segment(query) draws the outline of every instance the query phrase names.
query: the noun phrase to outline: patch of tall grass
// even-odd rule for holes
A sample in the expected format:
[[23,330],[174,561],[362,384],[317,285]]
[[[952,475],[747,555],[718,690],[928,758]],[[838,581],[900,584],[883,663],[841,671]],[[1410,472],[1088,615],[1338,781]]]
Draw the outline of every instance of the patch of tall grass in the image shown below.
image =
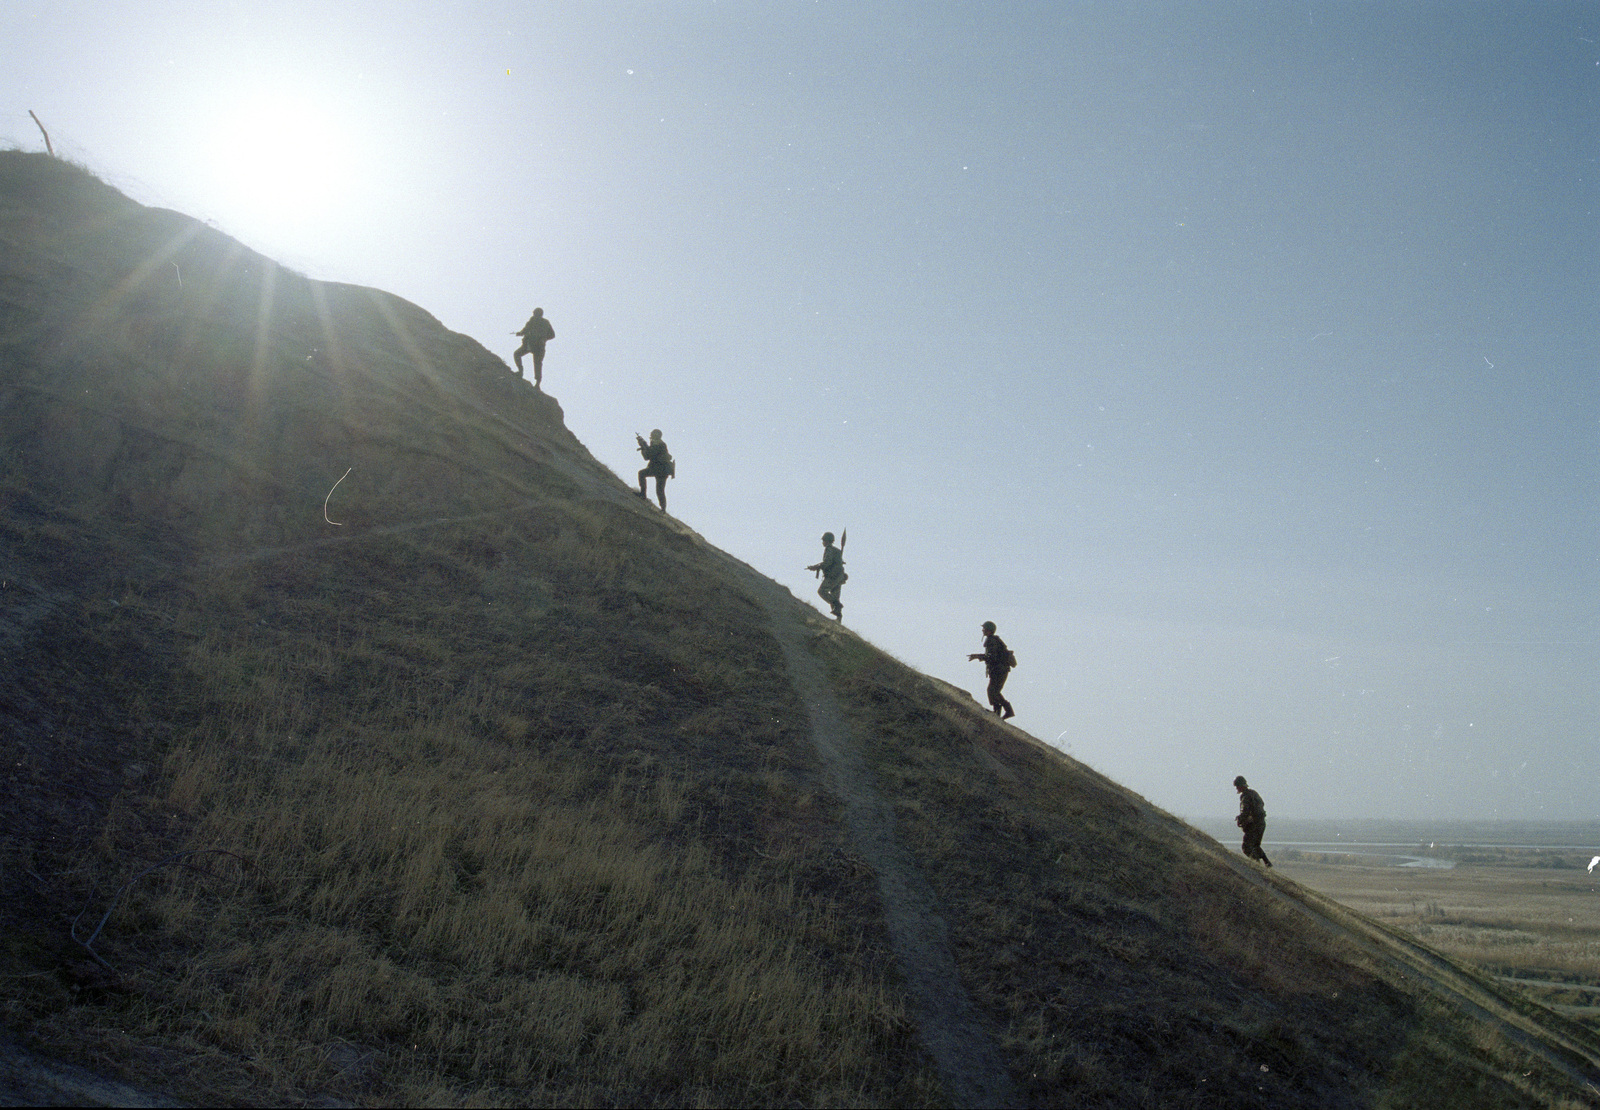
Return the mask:
[[[869,886],[841,862],[836,806],[819,796],[804,718],[749,600],[631,522],[547,506],[547,511],[264,558],[198,577],[193,605],[173,615],[184,647],[181,719],[152,804],[180,826],[183,845],[225,848],[248,864],[217,878],[171,868],[136,885],[112,914],[99,949],[133,991],[83,1033],[113,1052],[121,1036],[179,1047],[193,1059],[253,1060],[228,1091],[192,1073],[190,1089],[224,1097],[299,1097],[318,1090],[361,1099],[574,1103],[927,1102],[937,1097],[895,989]],[[97,866],[109,886],[120,862],[113,836]],[[341,1044],[367,1062],[357,1069],[335,1067]],[[91,1015],[44,1009],[42,1026]]]
[[[898,1003],[884,987],[831,974],[826,959],[858,945],[825,901],[807,897],[780,874],[738,877],[695,839],[668,845],[657,831],[682,817],[683,798],[668,778],[641,792],[615,777],[596,795],[582,770],[555,758],[478,758],[437,721],[385,738],[317,735],[286,759],[258,740],[241,752],[238,736],[176,754],[172,775],[202,819],[198,838],[236,851],[253,861],[244,891],[200,912],[182,875],[133,908],[211,957],[185,965],[172,996],[179,1006],[217,1019],[185,1030],[198,1038],[211,1028],[229,1053],[255,1053],[281,1029],[313,1043],[351,1041],[419,1062],[431,1082],[451,1082],[463,1093],[496,1086],[519,1091],[586,1083],[617,1096],[733,1102],[757,1097],[871,1099],[877,1049],[905,1023]],[[292,1088],[311,1086],[318,1077],[292,1068],[279,1080]]]

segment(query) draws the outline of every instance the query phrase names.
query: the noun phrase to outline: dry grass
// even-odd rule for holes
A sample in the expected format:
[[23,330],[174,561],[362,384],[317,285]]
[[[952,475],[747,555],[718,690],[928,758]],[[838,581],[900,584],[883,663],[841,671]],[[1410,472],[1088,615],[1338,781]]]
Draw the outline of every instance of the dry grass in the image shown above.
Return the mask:
[[[152,824],[170,828],[177,844],[227,848],[250,864],[212,879],[174,868],[139,883],[113,913],[98,949],[122,976],[109,1008],[65,1007],[50,986],[11,1002],[11,1014],[122,1055],[136,1042],[171,1045],[190,1064],[164,1081],[214,1098],[302,1097],[312,1091],[407,1101],[602,1103],[917,1102],[933,1098],[888,971],[871,893],[841,861],[832,803],[818,797],[800,715],[743,598],[688,574],[654,548],[629,558],[593,511],[557,522],[552,509],[519,540],[517,523],[361,541],[372,553],[270,560],[196,578],[191,604],[170,616],[184,649],[175,716],[188,721],[167,752],[157,794],[113,813],[89,866],[101,891],[114,888]],[[252,1060],[250,1069],[212,1073],[215,1060]]]
[[[821,953],[847,952],[857,944],[823,902],[802,896],[791,883],[738,881],[698,842],[668,850],[657,832],[685,807],[676,785],[664,778],[642,791],[620,776],[589,802],[587,776],[559,763],[523,760],[497,767],[469,758],[435,725],[419,725],[378,751],[335,740],[312,742],[277,774],[247,773],[229,782],[216,769],[239,753],[182,752],[176,784],[208,816],[201,837],[252,855],[248,896],[204,906],[181,875],[145,907],[168,932],[219,956],[182,969],[173,1000],[190,1011],[209,1011],[225,1052],[259,1052],[268,1030],[318,1044],[346,1042],[419,1055],[425,1078],[482,1093],[484,1085],[583,1099],[585,1092],[737,1102],[760,1096],[862,1098],[876,1039],[902,1022],[897,1006],[881,989],[828,974]],[[308,1088],[324,1080],[312,1063],[280,1077],[290,1088]]]

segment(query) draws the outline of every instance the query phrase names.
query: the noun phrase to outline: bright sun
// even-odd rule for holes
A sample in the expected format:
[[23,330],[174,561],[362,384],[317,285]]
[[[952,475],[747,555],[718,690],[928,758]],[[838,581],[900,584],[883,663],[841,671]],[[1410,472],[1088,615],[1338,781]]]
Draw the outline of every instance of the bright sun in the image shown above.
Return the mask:
[[351,195],[354,173],[351,133],[327,106],[312,97],[292,92],[257,92],[224,111],[219,119],[219,133],[212,147],[218,181],[227,201],[243,218],[282,229],[333,215]]

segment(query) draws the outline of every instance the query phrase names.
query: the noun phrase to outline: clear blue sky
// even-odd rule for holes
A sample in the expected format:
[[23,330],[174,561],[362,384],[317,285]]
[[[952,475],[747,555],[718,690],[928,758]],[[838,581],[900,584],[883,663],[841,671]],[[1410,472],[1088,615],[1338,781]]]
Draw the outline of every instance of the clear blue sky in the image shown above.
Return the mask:
[[1181,815],[1231,813],[1233,774],[1247,773],[1277,816],[1600,817],[1600,235],[1600,8],[1591,3],[591,3],[103,3],[11,1],[0,14],[0,141],[37,150],[36,109],[59,147],[140,200],[192,213],[314,277],[374,284],[405,296],[509,358],[514,330],[538,304],[554,323],[545,380],[581,440],[623,476],[638,469],[632,435],[660,426],[680,463],[672,510],[711,540],[810,598],[821,531],[850,529],[846,621],[882,648],[982,695],[978,623],[993,618],[1022,661],[1008,689],[1021,725]]

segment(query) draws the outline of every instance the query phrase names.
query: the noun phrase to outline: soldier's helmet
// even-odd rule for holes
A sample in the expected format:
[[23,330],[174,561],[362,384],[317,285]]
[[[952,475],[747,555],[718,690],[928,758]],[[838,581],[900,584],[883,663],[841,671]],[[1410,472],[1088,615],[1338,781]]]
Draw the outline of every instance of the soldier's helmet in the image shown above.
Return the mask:
[[997,627],[995,623],[991,621],[987,621],[982,624],[982,629],[985,634],[994,634]]
[[652,429],[651,436],[651,440],[659,440],[662,436],[662,431],[658,428],[656,429]]
[[543,315],[543,311],[541,307],[536,307],[533,311],[533,315],[537,317]]
[[1237,787],[1242,787],[1247,786],[1247,782],[1244,776],[1240,775],[1233,780],[1233,784]]
[[832,544],[836,538],[832,532],[825,532],[822,536],[822,542],[825,544]]

